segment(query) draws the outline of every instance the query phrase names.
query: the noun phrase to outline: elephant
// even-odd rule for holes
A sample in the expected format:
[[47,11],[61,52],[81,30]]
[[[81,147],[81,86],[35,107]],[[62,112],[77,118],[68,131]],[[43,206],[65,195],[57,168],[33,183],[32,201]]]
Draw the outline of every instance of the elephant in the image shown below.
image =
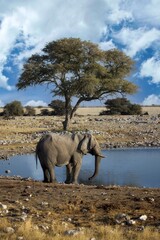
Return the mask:
[[44,176],[44,182],[56,182],[56,179],[54,170],[55,166],[62,166],[66,165],[66,179],[65,183],[72,183],[76,184],[79,182],[77,181],[82,163],[82,157],[88,153],[89,153],[95,156],[95,169],[93,175],[88,179],[90,180],[94,178],[98,174],[100,161],[104,157],[101,153],[100,147],[95,137],[91,134],[82,134],[78,133],[66,134],[61,135],[54,133],[50,133],[43,135],[37,144],[36,149],[36,164],[39,159],[43,172]]

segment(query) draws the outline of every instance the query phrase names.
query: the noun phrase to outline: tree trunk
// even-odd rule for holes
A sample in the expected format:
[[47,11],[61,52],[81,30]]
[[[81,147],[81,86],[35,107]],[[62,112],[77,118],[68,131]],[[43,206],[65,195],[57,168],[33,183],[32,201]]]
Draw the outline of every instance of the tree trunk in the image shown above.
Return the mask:
[[63,122],[63,130],[66,131],[67,131],[70,125],[71,120],[69,116],[67,116],[69,115],[65,116],[65,120]]
[[70,100],[66,94],[65,99],[65,120],[63,122],[63,130],[66,131],[68,130],[70,123],[70,119],[71,121],[70,116],[69,110]]

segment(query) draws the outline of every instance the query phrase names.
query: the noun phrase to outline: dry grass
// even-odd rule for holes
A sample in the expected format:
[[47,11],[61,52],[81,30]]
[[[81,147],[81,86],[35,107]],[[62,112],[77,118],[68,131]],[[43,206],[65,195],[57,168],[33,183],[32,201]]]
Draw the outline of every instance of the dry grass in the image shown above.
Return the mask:
[[[101,106],[97,107],[92,106],[90,107],[81,107],[77,109],[76,113],[79,115],[85,115],[83,116],[89,115],[93,115],[98,116],[100,112],[107,110],[105,106]],[[155,115],[160,114],[160,106],[142,106],[142,111],[144,112],[148,112],[150,116],[151,115]],[[35,108],[36,112],[36,114],[41,114],[41,111],[47,108],[50,112],[51,111],[54,109],[47,107],[43,107],[41,108]],[[0,113],[3,112],[3,108],[0,108]]]
[[66,240],[70,239],[77,240],[77,239],[82,240],[97,239],[106,240],[143,240],[141,239],[150,240],[159,240],[160,238],[160,234],[159,232],[152,229],[153,228],[146,227],[143,231],[139,231],[127,230],[121,227],[105,226],[96,226],[93,228],[83,228],[79,229],[75,235],[67,235],[64,233],[68,230],[73,229],[75,228],[73,226],[69,226],[62,223],[54,222],[53,223],[51,228],[46,230],[42,229],[33,223],[31,219],[28,219],[28,220],[17,227],[16,225],[14,229],[16,231],[13,233],[7,233],[6,231],[7,227],[11,227],[10,226],[9,222],[6,221],[1,219],[0,224],[0,239],[3,240],[15,240],[20,239],[33,240],[53,240],[51,239],[60,240]]

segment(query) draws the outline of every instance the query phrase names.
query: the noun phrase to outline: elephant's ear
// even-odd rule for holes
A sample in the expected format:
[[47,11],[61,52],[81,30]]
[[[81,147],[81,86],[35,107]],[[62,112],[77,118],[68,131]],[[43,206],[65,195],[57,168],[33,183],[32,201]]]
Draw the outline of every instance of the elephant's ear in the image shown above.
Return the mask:
[[96,147],[97,145],[98,147],[98,142],[97,141],[93,135],[90,136],[89,147],[88,146],[89,150],[90,150]]
[[88,153],[88,149],[89,139],[88,135],[85,135],[81,142],[79,143],[78,150],[82,152],[83,154],[87,154]]

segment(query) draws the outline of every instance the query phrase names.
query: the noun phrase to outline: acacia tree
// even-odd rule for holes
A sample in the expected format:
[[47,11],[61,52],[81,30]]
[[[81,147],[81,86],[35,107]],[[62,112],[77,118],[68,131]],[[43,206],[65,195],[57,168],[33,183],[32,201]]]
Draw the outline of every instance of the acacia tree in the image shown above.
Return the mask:
[[[133,61],[122,52],[116,49],[105,51],[100,50],[97,45],[88,41],[83,41],[78,38],[64,38],[59,40],[48,43],[42,50],[42,54],[35,54],[30,57],[24,65],[23,68],[22,73],[17,84],[17,89],[24,89],[29,86],[33,86],[39,84],[48,84],[52,85],[52,92],[54,96],[60,96],[64,98],[65,104],[65,120],[63,123],[64,131],[68,128],[70,121],[73,117],[77,109],[83,101],[87,101],[96,100],[113,93],[124,93],[131,94],[135,92],[137,87],[132,83],[125,79],[130,73],[133,67]],[[70,108],[73,97],[76,97],[77,101],[70,111]]]

